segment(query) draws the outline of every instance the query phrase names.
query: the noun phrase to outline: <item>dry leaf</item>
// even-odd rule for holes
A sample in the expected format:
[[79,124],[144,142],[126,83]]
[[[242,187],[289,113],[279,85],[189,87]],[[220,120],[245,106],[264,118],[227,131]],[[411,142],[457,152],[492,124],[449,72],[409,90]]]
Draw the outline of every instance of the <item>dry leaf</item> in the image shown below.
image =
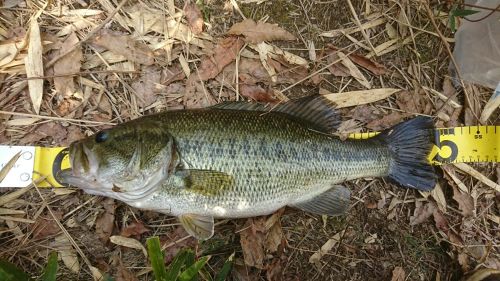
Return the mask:
[[464,192],[462,192],[455,187],[453,187],[454,195],[453,194],[453,199],[459,204],[459,208],[462,212],[462,215],[465,217],[473,216],[474,214],[474,202],[473,197],[468,194]]
[[194,34],[198,34],[202,32],[203,30],[203,17],[201,12],[196,4],[197,3],[190,2],[185,4],[187,5],[184,8],[185,15],[189,26],[191,30]]
[[0,172],[0,182],[2,182],[6,177],[15,164],[22,154],[22,150],[21,150],[15,154],[6,164],[1,167]]
[[80,265],[77,256],[76,252],[68,239],[65,234],[63,234],[56,237],[55,240],[54,248],[58,249],[59,255],[59,256],[62,260],[65,266],[70,270],[75,273],[78,273],[80,270]]
[[121,236],[116,235],[114,236],[109,237],[111,242],[117,245],[130,248],[141,250],[145,256],[146,257],[148,256],[145,248],[138,240]]
[[99,237],[102,242],[106,243],[111,235],[113,230],[114,225],[115,213],[115,209],[116,207],[113,199],[108,198],[103,201],[103,205],[106,211],[98,217],[95,223],[96,227],[96,233]]
[[118,55],[122,55],[130,61],[141,64],[148,65],[152,65],[154,62],[154,55],[151,49],[145,44],[141,42],[133,40],[129,35],[113,35],[108,32],[103,32],[94,38],[92,42],[96,45],[105,48],[114,53]]
[[[54,235],[60,232],[61,230],[59,226],[50,213],[47,211],[36,219],[35,224],[31,225],[33,233],[33,238],[39,239],[43,239],[50,236]],[[55,210],[54,209],[53,213],[57,220],[61,221],[63,215],[61,211]]]
[[356,80],[363,86],[368,89],[371,89],[371,84],[363,74],[351,60],[345,54],[341,52],[337,52],[338,55],[341,60],[341,63],[348,69],[351,76]]
[[370,103],[380,100],[384,99],[401,90],[398,89],[386,88],[367,90],[355,91],[339,93],[332,93],[320,87],[319,94],[323,96],[334,103],[337,108],[341,108],[353,106]]
[[344,233],[344,231],[343,231],[336,234],[330,239],[316,252],[312,255],[310,256],[309,261],[309,262],[315,264],[316,268],[321,268],[321,264],[320,262],[321,258],[333,248],[340,240]]
[[455,163],[454,166],[467,173],[493,189],[497,192],[500,192],[500,184],[497,184],[484,175],[473,168],[469,165],[465,163]]
[[432,215],[433,215],[436,209],[436,205],[434,203],[430,202],[423,205],[421,202],[417,201],[416,203],[416,207],[414,211],[414,213],[412,217],[410,217],[410,225],[416,225],[424,222]]
[[[54,84],[56,91],[65,97],[71,97],[75,91],[75,86],[73,76],[57,76],[63,74],[73,74],[79,72],[81,67],[81,61],[83,60],[83,56],[82,51],[80,45],[71,52],[57,61],[54,65]],[[75,33],[71,33],[63,43],[58,53],[61,54],[66,52],[76,44],[79,42],[78,38]]]
[[14,41],[16,42],[1,43],[0,46],[0,67],[2,67],[12,62],[17,57],[19,53],[23,48],[26,42],[24,41]]
[[198,240],[188,234],[182,226],[178,226],[173,232],[166,234],[169,236],[161,236],[160,239],[162,247],[163,249],[167,244],[168,246],[164,252],[165,264],[169,264],[181,249],[186,248],[193,248],[197,247]]
[[[356,64],[364,68],[372,73],[376,75],[382,75],[386,73],[387,69],[382,65],[364,56],[354,53],[348,55],[349,59]],[[331,45],[327,46],[334,51],[338,51],[339,49]]]
[[[31,22],[30,29],[29,45],[28,50],[28,54],[25,58],[25,65],[26,73],[28,78],[33,77],[40,77],[44,76],[43,66],[42,51],[43,51],[41,39],[39,26],[36,18],[33,18]],[[43,92],[43,79],[29,79],[28,82],[29,92],[32,104],[35,112],[39,114],[40,109],[42,100]]]
[[246,224],[245,222],[244,230],[240,232],[240,242],[242,249],[245,262],[246,265],[262,269],[265,255],[264,250],[265,236],[263,232],[265,229],[265,223],[264,218],[253,218],[247,219]]
[[485,124],[486,122],[495,110],[500,107],[500,84],[499,84],[487,103],[484,107],[482,112],[480,118],[481,123]]
[[259,43],[264,41],[283,40],[295,40],[296,38],[294,35],[283,29],[279,27],[275,24],[264,23],[260,22],[257,23],[251,19],[245,19],[244,21],[234,24],[227,33],[233,35],[242,35],[245,37],[245,41],[251,43]]
[[152,104],[156,101],[157,97],[157,93],[161,92],[161,90],[158,86],[160,82],[161,76],[161,71],[152,66],[144,68],[144,72],[132,83],[132,87],[137,95],[139,100],[138,101],[138,105],[141,107],[146,107]]
[[396,111],[394,111],[389,114],[382,117],[383,118],[376,119],[368,123],[366,126],[368,128],[375,131],[378,131],[389,128],[403,121],[403,119],[409,115],[409,114]]
[[33,144],[33,143],[48,137],[52,137],[52,139],[55,143],[59,144],[63,142],[67,135],[67,131],[61,124],[54,122],[48,122],[36,127],[23,136],[19,141],[20,144]]
[[215,78],[222,70],[227,65],[234,61],[240,50],[243,46],[243,41],[236,37],[228,37],[220,41],[215,48],[213,56],[207,56],[203,58],[201,63],[198,69],[198,74],[200,79],[205,81],[206,80]]
[[276,252],[278,250],[278,246],[282,244],[283,234],[280,222],[280,218],[286,208],[282,208],[276,212],[266,220],[265,225],[266,236],[265,241],[265,248],[267,252],[272,253]]
[[104,276],[103,275],[99,269],[93,266],[89,266],[91,272],[94,280],[95,280],[99,281],[104,280]]
[[403,268],[398,266],[397,268],[396,266],[392,272],[392,276],[391,281],[405,281],[405,272]]
[[433,213],[433,217],[437,228],[442,231],[446,234],[448,234],[449,230],[449,225],[447,220],[441,212],[437,209],[435,209]]
[[278,100],[274,97],[273,92],[272,90],[263,88],[259,85],[254,85],[240,84],[239,87],[239,93],[243,96],[251,99],[257,102],[274,103],[278,102]]
[[446,213],[447,205],[444,193],[441,186],[438,182],[435,187],[430,193],[430,194],[434,199],[437,203],[438,208],[444,213]]
[[129,270],[120,262],[120,263],[116,271],[115,280],[118,281],[139,281],[139,279]]
[[[336,53],[331,53],[327,58],[327,63],[332,65],[329,66],[328,69],[334,76],[341,77],[346,77],[350,76],[349,70],[344,66],[341,63],[341,61],[339,57]],[[338,62],[334,64],[332,64],[332,63],[334,62]]]
[[123,228],[120,234],[120,235],[125,237],[138,236],[142,235],[142,234],[151,231],[140,221],[134,221],[127,226]]

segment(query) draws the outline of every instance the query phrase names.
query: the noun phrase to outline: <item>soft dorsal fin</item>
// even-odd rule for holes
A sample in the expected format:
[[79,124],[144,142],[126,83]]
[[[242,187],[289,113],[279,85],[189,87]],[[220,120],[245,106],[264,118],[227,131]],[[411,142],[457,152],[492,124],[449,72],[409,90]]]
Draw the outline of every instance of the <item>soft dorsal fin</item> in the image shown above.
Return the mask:
[[336,130],[340,123],[340,117],[334,108],[334,104],[322,96],[318,95],[313,95],[308,97],[292,100],[276,105],[268,105],[259,103],[241,102],[226,102],[210,107],[217,109],[245,110],[247,111],[276,112],[284,113],[312,124],[314,128],[323,132],[331,132]]

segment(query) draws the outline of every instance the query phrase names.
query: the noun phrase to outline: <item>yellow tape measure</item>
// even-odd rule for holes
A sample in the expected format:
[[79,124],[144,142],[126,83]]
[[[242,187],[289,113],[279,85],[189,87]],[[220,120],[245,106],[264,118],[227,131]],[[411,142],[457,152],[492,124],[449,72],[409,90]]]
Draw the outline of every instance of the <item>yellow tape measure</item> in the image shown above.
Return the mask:
[[[428,158],[429,162],[434,165],[438,165],[450,163],[469,162],[499,162],[500,156],[500,126],[464,126],[466,127],[443,128],[434,129],[434,145]],[[375,136],[379,132],[371,132],[367,133],[356,133],[349,136],[350,138],[359,139],[366,139]]]
[[[465,126],[467,127],[444,128],[434,129],[434,140],[435,144],[428,158],[433,165],[439,165],[447,163],[470,162],[499,162],[500,158],[500,126]],[[59,170],[69,168],[70,166],[68,154],[68,150],[63,147],[54,147],[50,148],[40,147],[36,147],[35,152],[33,174],[33,180],[39,179],[42,175],[48,178],[39,186],[46,187],[60,187],[63,185],[57,181],[54,176]],[[349,136],[350,138],[359,139],[366,139],[375,136],[379,132],[372,132],[368,133],[356,133]]]

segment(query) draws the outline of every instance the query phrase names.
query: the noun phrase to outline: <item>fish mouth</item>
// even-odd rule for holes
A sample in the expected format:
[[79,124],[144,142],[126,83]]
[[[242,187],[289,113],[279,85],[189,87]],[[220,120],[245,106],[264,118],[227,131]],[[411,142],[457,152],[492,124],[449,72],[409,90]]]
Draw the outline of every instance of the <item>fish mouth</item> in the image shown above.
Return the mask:
[[98,165],[96,157],[92,153],[82,142],[75,142],[70,145],[69,151],[70,169],[66,169],[59,171],[56,176],[58,180],[62,183],[82,188],[86,187],[93,183],[97,183],[96,178]]

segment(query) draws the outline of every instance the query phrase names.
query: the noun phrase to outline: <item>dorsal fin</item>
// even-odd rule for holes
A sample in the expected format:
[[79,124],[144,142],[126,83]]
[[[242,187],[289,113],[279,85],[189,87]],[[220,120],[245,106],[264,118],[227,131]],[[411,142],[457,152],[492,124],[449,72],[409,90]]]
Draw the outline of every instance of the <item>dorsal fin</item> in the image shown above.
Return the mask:
[[248,111],[275,112],[279,112],[287,114],[299,119],[307,122],[314,126],[318,130],[324,132],[331,132],[336,130],[340,123],[340,117],[334,108],[334,104],[322,96],[318,95],[313,95],[308,97],[292,100],[276,105],[268,105],[259,103],[241,102],[226,102],[212,106],[211,108],[220,109],[243,110]]

